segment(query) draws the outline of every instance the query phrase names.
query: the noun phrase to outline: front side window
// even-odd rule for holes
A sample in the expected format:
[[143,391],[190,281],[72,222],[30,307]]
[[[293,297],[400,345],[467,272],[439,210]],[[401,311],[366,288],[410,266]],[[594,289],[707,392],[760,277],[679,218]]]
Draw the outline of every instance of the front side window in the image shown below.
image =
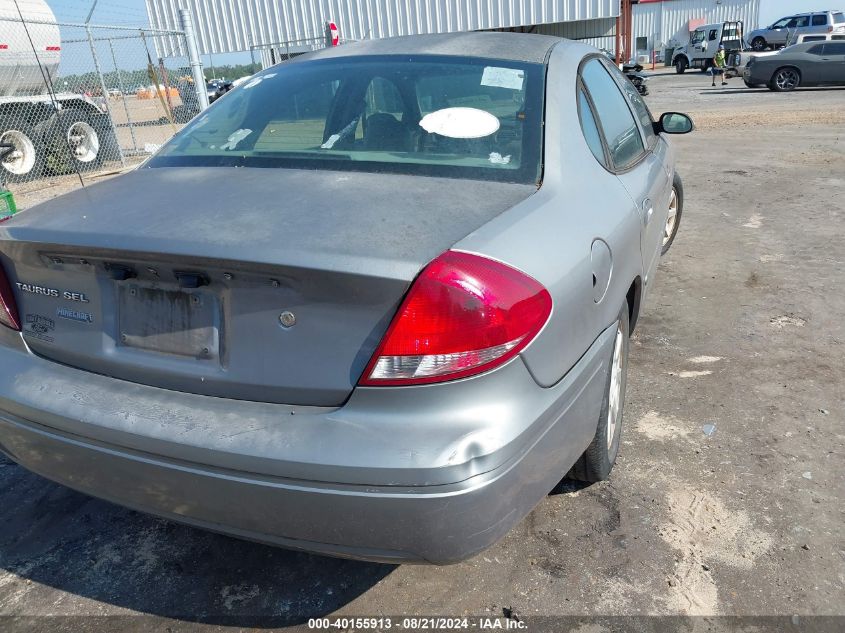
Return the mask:
[[718,31],[715,29],[711,29],[709,33],[709,38],[708,36],[709,41],[714,41],[717,39]]
[[623,94],[615,81],[597,58],[593,58],[585,63],[582,70],[582,80],[591,97],[614,164],[619,169],[624,169],[630,166],[642,156],[645,150],[638,126]]
[[816,45],[805,51],[809,54],[816,55],[822,55],[823,49],[823,45]]
[[429,175],[528,183],[539,182],[542,155],[543,65],[473,58],[436,56],[383,56],[292,62],[267,69],[228,94],[184,128],[147,163],[147,167],[180,166],[232,166],[325,169]]
[[698,30],[694,32],[691,43],[692,42],[693,45],[697,45],[704,41],[706,34],[704,30]]
[[786,17],[788,18],[783,18],[774,23],[771,28],[774,29],[787,27],[794,18],[790,17]]
[[809,16],[799,16],[790,21],[787,28],[802,28],[808,26],[809,20]]

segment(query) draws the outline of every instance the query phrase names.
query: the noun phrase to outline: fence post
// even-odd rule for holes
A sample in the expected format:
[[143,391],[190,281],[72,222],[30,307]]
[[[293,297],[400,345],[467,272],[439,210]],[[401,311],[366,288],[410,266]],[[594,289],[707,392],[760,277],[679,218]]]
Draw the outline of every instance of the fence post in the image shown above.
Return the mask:
[[121,99],[123,103],[134,151],[138,150],[137,140],[136,139],[134,130],[134,126],[126,99],[125,85],[123,84],[122,74],[119,69],[117,62],[112,39],[110,37],[108,41],[118,81],[118,87],[121,93]]
[[205,78],[203,74],[202,63],[199,55],[197,43],[190,13],[187,9],[179,9],[180,28],[184,31],[193,78],[199,106],[201,111],[207,108],[209,104]]
[[[95,67],[100,83],[101,91],[104,102],[106,112],[108,119],[116,138],[117,136],[114,119],[111,112],[108,93],[106,86],[104,77],[102,73],[91,28],[90,26],[86,25],[85,28]],[[125,157],[118,141],[117,148],[119,157],[122,167],[126,166]]]

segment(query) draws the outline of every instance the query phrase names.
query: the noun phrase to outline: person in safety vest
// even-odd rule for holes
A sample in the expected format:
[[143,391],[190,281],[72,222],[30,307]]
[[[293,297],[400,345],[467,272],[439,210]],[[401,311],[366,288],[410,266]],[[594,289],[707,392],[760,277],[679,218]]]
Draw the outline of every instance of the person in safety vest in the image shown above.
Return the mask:
[[719,74],[722,78],[721,86],[727,85],[725,72],[726,68],[726,56],[724,44],[720,44],[716,53],[713,59],[713,65],[711,66],[712,86],[716,87],[715,78]]

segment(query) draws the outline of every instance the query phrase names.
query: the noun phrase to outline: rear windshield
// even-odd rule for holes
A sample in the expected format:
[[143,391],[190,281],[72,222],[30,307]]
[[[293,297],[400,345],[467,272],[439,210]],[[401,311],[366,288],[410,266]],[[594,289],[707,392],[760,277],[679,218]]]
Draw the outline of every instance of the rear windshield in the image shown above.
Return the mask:
[[183,129],[146,164],[150,167],[177,166],[236,166],[346,170],[431,175],[516,182],[539,182],[542,148],[541,134],[544,74],[542,65],[473,58],[434,56],[386,56],[291,62],[269,68],[230,92]]

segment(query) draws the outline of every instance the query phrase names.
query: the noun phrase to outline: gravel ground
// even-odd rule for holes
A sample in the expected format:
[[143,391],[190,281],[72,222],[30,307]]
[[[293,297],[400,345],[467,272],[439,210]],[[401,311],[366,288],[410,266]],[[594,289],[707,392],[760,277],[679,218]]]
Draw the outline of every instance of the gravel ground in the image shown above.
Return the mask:
[[[808,90],[786,95],[747,90],[735,79],[727,89],[711,89],[707,76],[662,74],[653,77],[649,101],[654,111],[685,110],[700,123],[697,133],[676,139],[687,194],[679,237],[661,265],[658,281],[633,339],[621,455],[610,481],[587,487],[563,485],[496,546],[469,561],[445,568],[370,564],[315,557],[236,540],[152,518],[61,488],[5,461],[0,466],[0,614],[7,616],[64,615],[147,615],[131,620],[6,620],[7,629],[39,625],[78,630],[115,627],[157,631],[214,619],[232,626],[254,626],[299,624],[314,616],[392,614],[500,615],[509,608],[522,615],[845,615],[845,464],[843,458],[845,387],[843,265],[845,261],[843,107],[845,90]],[[605,631],[597,622],[582,630]]]

